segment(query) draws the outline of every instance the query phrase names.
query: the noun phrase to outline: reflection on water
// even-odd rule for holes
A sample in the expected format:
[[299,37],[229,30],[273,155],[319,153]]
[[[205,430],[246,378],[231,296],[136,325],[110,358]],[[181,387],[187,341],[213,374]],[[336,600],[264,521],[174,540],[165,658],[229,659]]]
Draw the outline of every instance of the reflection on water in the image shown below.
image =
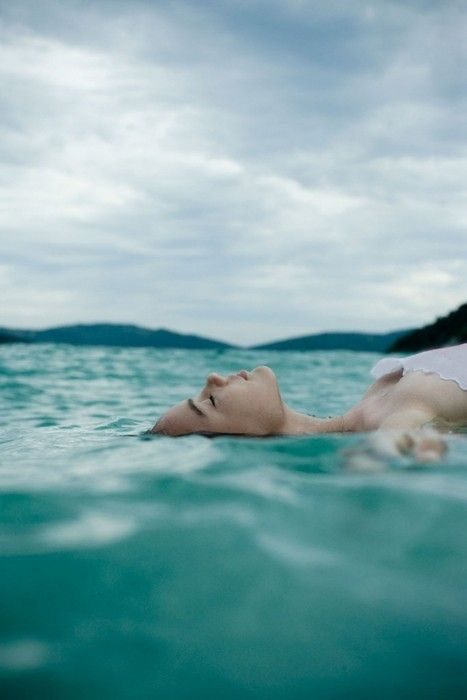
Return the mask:
[[199,352],[81,348],[50,346],[0,347],[0,559],[1,565],[0,696],[57,698],[210,697],[254,698],[364,697],[413,698],[465,697],[467,692],[467,585],[467,436],[448,435],[449,451],[442,464],[423,468],[407,459],[384,461],[358,472],[349,469],[348,455],[365,448],[361,436],[313,436],[294,439],[162,438],[143,434],[163,409],[195,392],[210,369],[227,372],[264,363],[276,369],[286,399],[294,408],[324,415],[343,411],[362,394],[374,355],[348,353],[308,353]]

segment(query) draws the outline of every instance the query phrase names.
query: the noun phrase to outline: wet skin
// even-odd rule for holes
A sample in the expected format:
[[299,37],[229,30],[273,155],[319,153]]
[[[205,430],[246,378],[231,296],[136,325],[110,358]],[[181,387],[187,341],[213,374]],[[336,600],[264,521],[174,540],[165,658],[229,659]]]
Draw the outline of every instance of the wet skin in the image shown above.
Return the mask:
[[197,396],[191,397],[168,410],[155,425],[152,431],[172,436],[178,436],[193,433],[237,434],[257,436],[273,435],[279,432],[284,419],[284,407],[274,373],[269,367],[261,366],[249,372],[245,370],[226,376],[214,373],[208,375],[205,385]]
[[467,425],[467,391],[463,391],[455,382],[441,379],[438,375],[413,371],[404,376],[399,372],[384,376],[373,384],[358,403],[341,416],[327,419],[319,419],[293,410],[283,402],[274,372],[266,366],[261,366],[250,372],[244,370],[224,377],[215,373],[209,374],[204,386],[199,394],[184,401],[168,410],[153,428],[151,432],[174,436],[180,436],[194,433],[243,435],[247,436],[300,435],[318,433],[344,432],[397,431],[416,430],[429,423],[440,428]]

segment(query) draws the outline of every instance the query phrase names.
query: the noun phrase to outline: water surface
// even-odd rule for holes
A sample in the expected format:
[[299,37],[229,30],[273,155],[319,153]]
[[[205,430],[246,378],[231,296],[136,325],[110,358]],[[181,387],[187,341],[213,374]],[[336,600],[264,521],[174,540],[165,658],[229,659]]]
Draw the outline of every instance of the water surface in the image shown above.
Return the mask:
[[0,600],[0,696],[7,698],[336,698],[345,697],[422,698],[467,697],[467,438],[463,435],[448,436],[449,451],[443,463],[426,469],[403,459],[376,463],[370,471],[354,471],[347,455],[364,448],[362,436],[313,436],[295,439],[149,438],[143,434],[168,405],[196,393],[209,371],[229,372],[266,363],[276,370],[285,399],[296,409],[324,416],[342,412],[357,400],[368,383],[368,371],[379,356],[346,352],[287,353],[235,351],[161,351],[150,349],[83,348],[61,345],[16,345],[0,347]]

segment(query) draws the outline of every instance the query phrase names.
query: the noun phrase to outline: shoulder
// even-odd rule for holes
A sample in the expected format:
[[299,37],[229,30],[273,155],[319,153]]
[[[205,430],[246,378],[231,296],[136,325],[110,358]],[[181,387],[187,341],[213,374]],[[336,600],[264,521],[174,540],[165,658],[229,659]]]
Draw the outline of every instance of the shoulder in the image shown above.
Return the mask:
[[411,371],[402,377],[393,390],[393,404],[395,408],[404,408],[414,406],[421,406],[427,411],[433,414],[432,419],[436,418],[447,422],[459,424],[467,424],[467,391],[460,388],[456,381],[441,378],[438,374],[419,371]]

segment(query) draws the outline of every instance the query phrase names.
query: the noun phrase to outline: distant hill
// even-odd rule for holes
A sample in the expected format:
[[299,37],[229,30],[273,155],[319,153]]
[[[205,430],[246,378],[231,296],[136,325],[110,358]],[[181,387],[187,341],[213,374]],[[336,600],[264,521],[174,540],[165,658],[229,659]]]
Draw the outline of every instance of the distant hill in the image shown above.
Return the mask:
[[182,334],[163,329],[152,330],[134,325],[108,324],[83,324],[52,328],[38,331],[22,330],[0,329],[0,334],[12,338],[9,342],[62,343],[77,345],[136,347],[177,348],[186,349],[217,349],[234,347],[226,343],[198,336]]
[[467,342],[467,302],[447,315],[438,319],[434,322],[423,327],[412,331],[400,337],[394,341],[390,348],[390,352],[415,352],[428,349]]
[[21,342],[28,342],[26,338],[9,331],[0,328],[0,344],[12,343]]
[[406,335],[409,331],[398,331],[382,334],[373,334],[354,332],[330,332],[311,335],[289,339],[255,346],[251,349],[290,351],[333,350],[345,350],[375,352],[385,352],[401,335]]
[[[0,342],[65,343],[75,345],[130,347],[178,348],[183,349],[223,349],[239,347],[224,342],[195,335],[182,334],[165,329],[154,330],[134,325],[103,323],[99,324],[81,324],[56,327],[43,330],[24,330],[0,328]],[[305,351],[312,350],[347,350],[377,352],[385,352],[401,336],[407,335],[410,331],[396,331],[384,334],[373,334],[353,332],[332,332],[316,334],[253,346],[249,349],[286,351],[291,350]]]

